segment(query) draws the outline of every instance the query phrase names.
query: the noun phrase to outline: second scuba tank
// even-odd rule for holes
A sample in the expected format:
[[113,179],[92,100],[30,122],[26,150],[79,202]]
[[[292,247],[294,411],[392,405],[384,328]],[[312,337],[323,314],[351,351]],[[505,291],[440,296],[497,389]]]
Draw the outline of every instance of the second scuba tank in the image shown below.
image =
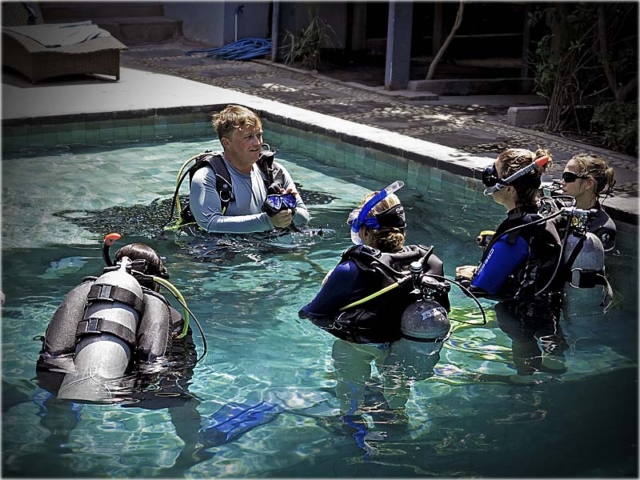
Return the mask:
[[439,360],[441,351],[444,341],[448,338],[450,330],[450,322],[446,310],[436,301],[429,299],[423,299],[410,304],[404,311],[401,321],[402,338],[392,343],[389,355],[389,362],[397,367],[397,372],[415,381],[425,380],[434,374],[434,368]]
[[124,257],[116,270],[106,272],[96,280],[92,286],[87,299],[87,305],[83,319],[79,324],[76,332],[77,340],[74,362],[76,371],[66,375],[57,397],[62,399],[92,401],[96,402],[110,400],[111,393],[104,383],[95,379],[109,380],[123,376],[131,360],[133,346],[136,341],[136,334],[144,307],[144,298],[142,288],[130,272],[131,259]]
[[410,304],[405,310],[402,316],[401,323],[401,330],[404,337],[413,340],[421,342],[433,342],[437,341],[441,342],[448,336],[450,328],[450,322],[446,311],[438,302],[428,299],[424,299]]
[[590,232],[580,234],[570,234],[565,245],[564,262],[569,269],[568,280],[573,287],[580,288],[591,288],[597,285],[598,277],[604,274],[604,266],[605,253],[603,245],[600,239],[594,234]]

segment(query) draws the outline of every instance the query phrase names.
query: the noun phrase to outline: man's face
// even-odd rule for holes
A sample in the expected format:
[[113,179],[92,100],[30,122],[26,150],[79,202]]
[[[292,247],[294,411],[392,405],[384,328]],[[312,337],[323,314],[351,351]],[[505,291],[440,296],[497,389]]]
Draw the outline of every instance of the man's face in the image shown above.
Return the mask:
[[223,138],[222,143],[225,149],[225,155],[230,158],[245,165],[256,163],[261,153],[263,140],[261,129],[256,127],[244,127],[246,128],[234,130],[229,137]]

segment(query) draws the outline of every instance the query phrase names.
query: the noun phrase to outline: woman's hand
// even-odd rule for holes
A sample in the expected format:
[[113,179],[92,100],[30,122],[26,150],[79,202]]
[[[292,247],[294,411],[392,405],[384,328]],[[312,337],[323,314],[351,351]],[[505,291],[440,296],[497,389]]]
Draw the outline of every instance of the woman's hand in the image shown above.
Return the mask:
[[464,280],[471,281],[477,270],[477,266],[472,266],[466,265],[468,266],[460,266],[456,267],[456,275],[455,280],[460,281]]

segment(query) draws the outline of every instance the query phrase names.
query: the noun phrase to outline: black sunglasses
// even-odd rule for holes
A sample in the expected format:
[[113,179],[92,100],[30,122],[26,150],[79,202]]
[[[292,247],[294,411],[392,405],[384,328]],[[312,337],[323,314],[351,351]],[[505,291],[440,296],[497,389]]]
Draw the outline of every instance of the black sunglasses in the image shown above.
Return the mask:
[[578,179],[582,179],[589,178],[589,176],[588,175],[580,174],[576,174],[572,172],[563,172],[562,176],[562,180],[566,183],[572,183],[576,181]]

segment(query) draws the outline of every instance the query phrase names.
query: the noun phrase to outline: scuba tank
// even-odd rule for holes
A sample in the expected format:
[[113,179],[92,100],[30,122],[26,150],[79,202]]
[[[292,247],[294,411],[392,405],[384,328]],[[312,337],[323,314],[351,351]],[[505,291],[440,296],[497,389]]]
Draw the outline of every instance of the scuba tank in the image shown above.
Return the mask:
[[440,352],[446,339],[449,338],[451,325],[446,309],[433,299],[433,293],[440,289],[448,292],[450,288],[448,284],[437,281],[433,278],[422,274],[421,262],[412,262],[410,270],[414,279],[414,286],[422,292],[421,298],[407,306],[401,317],[401,329],[402,337],[391,345],[389,356],[389,362],[398,365],[398,371],[408,378],[417,381],[424,380],[434,375],[434,369],[440,357]]
[[440,304],[433,300],[427,299],[422,299],[411,304],[404,310],[401,321],[401,330],[404,337],[412,341],[423,342],[441,342],[447,338],[451,327],[447,312]]
[[571,233],[567,239],[563,260],[569,269],[568,280],[571,285],[576,288],[590,288],[595,286],[598,280],[597,276],[603,274],[605,266],[604,264],[605,254],[603,245],[600,239],[594,234],[590,232],[582,234]]
[[611,304],[613,297],[613,290],[605,274],[605,250],[601,240],[596,234],[587,231],[588,220],[598,215],[595,209],[588,210],[578,209],[574,207],[569,207],[561,210],[563,215],[567,218],[567,232],[564,247],[563,262],[565,270],[565,279],[573,289],[588,289],[598,286],[602,286],[605,293],[601,304],[604,308],[604,313]]
[[144,308],[144,299],[142,287],[130,272],[133,263],[127,256],[115,267],[107,267],[107,271],[94,282],[89,293],[83,320],[79,322],[76,332],[77,341],[74,360],[75,372],[68,373],[63,381],[58,394],[59,399],[90,401],[98,402],[110,399],[112,395],[103,380],[115,379],[123,376],[131,360],[133,346],[136,342],[136,334]]
[[422,293],[421,298],[406,307],[401,318],[401,330],[403,337],[412,341],[423,342],[437,342],[441,344],[448,337],[451,325],[448,317],[447,310],[432,297],[440,289],[448,294],[450,287],[447,282],[439,282],[430,276],[422,274],[422,262],[417,261],[410,264],[410,271],[414,281],[414,287]]

